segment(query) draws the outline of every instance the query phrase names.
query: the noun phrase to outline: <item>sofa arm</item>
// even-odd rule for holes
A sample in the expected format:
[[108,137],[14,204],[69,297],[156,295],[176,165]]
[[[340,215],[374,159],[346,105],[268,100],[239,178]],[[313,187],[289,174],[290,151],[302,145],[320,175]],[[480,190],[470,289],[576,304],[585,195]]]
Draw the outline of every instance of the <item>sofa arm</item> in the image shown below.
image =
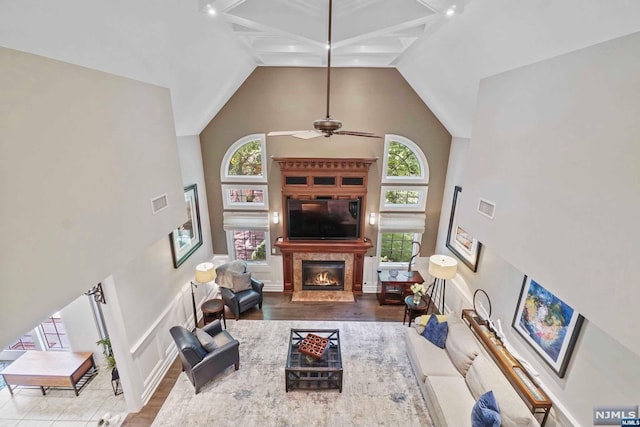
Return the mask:
[[235,294],[232,290],[227,288],[221,287],[220,289],[222,297],[227,306],[231,306],[236,303],[237,296]]
[[204,332],[205,332],[213,337],[214,336],[221,332],[222,332],[222,327],[221,323],[219,319],[217,319],[202,328]]
[[251,280],[251,285],[254,290],[259,293],[262,294],[264,285],[265,284],[261,281],[252,277]]

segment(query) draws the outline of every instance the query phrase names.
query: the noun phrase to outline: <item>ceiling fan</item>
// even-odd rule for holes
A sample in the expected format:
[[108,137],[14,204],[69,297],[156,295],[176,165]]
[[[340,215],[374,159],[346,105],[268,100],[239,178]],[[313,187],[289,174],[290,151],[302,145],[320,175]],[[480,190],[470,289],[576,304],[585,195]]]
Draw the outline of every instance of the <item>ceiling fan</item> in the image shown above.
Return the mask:
[[268,136],[291,136],[302,139],[310,139],[320,136],[329,137],[333,135],[346,135],[375,138],[383,138],[370,132],[364,132],[340,130],[342,126],[342,122],[331,117],[329,112],[330,102],[330,86],[331,64],[331,54],[332,46],[331,42],[332,30],[332,0],[329,0],[328,38],[327,71],[327,85],[326,108],[326,114],[325,118],[316,120],[313,123],[314,130],[288,131],[273,131],[268,133]]

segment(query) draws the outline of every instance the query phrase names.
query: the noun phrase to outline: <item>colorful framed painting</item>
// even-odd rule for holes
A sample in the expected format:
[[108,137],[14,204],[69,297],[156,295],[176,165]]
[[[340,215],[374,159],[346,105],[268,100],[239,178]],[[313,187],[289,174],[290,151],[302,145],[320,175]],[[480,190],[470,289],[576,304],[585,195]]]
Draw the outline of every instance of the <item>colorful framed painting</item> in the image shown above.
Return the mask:
[[479,241],[472,236],[469,232],[458,223],[456,212],[456,206],[463,188],[459,186],[455,186],[448,231],[446,243],[447,248],[452,252],[468,267],[475,273],[478,267],[478,261],[482,245]]
[[197,185],[193,184],[184,188],[184,194],[187,219],[182,225],[169,234],[171,249],[173,260],[174,268],[178,268],[185,260],[203,244],[199,211]]
[[564,376],[584,319],[576,310],[529,277],[525,276],[512,326],[552,369],[560,378]]

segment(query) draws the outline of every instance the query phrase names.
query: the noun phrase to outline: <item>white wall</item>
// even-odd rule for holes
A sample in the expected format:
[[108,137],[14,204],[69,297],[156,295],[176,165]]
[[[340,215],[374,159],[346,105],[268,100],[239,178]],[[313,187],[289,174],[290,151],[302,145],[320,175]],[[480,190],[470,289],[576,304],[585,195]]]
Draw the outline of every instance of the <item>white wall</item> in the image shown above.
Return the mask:
[[[0,343],[0,349],[92,287],[108,275],[125,265],[146,248],[166,234],[179,222],[184,204],[169,91],[163,88],[0,47],[0,235],[5,236],[0,241]],[[168,195],[169,207],[156,215],[152,215],[150,199],[164,193]]]
[[[630,315],[636,311],[640,295],[637,279],[638,244],[640,231],[635,225],[640,215],[640,170],[638,166],[640,125],[640,32],[484,79],[481,84],[472,140],[464,186],[465,221],[474,234],[513,265],[572,306],[598,327],[640,356],[640,345],[635,328],[629,327]],[[480,196],[497,203],[495,220],[490,220],[474,212]]]
[[[640,400],[640,368],[640,357],[625,347],[613,337],[588,320],[584,324],[565,377],[560,380],[519,336],[511,326],[524,274],[508,262],[490,244],[484,246],[480,257],[478,270],[475,274],[463,264],[459,263],[458,276],[453,280],[463,288],[468,285],[470,293],[481,287],[489,294],[493,308],[492,319],[500,319],[508,341],[538,372],[544,388],[551,394],[555,409],[560,412],[558,425],[570,425],[583,426],[592,425],[593,406],[636,405]],[[445,246],[448,222],[455,184],[464,186],[460,197],[466,197],[467,172],[475,159],[470,148],[476,141],[454,138],[452,144],[439,232],[436,252],[454,256]],[[456,287],[447,282],[447,305],[455,310],[459,308],[456,302]],[[461,209],[469,209],[467,203]],[[604,310],[609,313],[613,310]]]
[[[199,141],[198,136],[177,138],[183,185],[197,184],[203,240],[203,244],[177,270],[173,266],[168,233],[143,251],[131,262],[114,272],[104,283],[107,305],[103,307],[121,377],[129,411],[137,413],[148,400],[173,361],[177,353],[169,332],[170,327],[180,324],[189,328],[193,327],[193,316],[190,281],[194,278],[195,265],[213,258],[205,187]],[[194,291],[199,318],[201,303],[208,299],[211,289],[206,286],[198,286]],[[181,221],[186,220],[186,211]]]

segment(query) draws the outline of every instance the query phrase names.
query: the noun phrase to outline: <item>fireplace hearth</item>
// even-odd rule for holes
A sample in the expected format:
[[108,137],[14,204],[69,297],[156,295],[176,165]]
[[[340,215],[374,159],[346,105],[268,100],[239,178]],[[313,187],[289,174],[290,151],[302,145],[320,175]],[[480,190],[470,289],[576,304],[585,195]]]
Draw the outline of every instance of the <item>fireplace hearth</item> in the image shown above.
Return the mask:
[[302,290],[333,291],[344,291],[345,262],[332,260],[327,261],[323,260],[302,260]]

